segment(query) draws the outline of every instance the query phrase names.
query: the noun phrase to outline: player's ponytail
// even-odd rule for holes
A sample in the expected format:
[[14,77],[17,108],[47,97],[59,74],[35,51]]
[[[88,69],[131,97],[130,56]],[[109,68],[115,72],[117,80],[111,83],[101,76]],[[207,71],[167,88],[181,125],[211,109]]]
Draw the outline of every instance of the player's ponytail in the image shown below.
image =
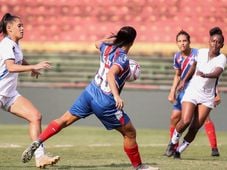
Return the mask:
[[10,13],[6,13],[2,18],[0,22],[0,33],[4,33],[3,34],[5,37],[8,33],[7,32],[7,24],[10,22],[14,21],[15,18],[19,18],[19,17],[11,15]]
[[122,27],[118,32],[116,35],[112,35],[117,39],[114,40],[113,45],[115,45],[117,47],[121,47],[127,45],[129,45],[133,43],[136,37],[137,33],[135,29],[133,27],[129,26],[124,26],[126,27]]

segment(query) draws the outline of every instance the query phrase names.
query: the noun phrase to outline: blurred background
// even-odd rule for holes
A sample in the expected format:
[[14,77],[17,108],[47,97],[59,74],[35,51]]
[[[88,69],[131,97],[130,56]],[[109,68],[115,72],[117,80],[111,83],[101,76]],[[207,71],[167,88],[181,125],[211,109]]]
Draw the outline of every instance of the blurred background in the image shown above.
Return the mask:
[[[142,108],[151,107],[144,111],[141,111],[148,115],[152,107],[149,103],[141,101],[141,99],[150,101],[154,100],[153,104],[158,107],[154,114],[170,112],[171,106],[167,101],[167,94],[172,82],[174,71],[172,67],[172,60],[173,55],[178,49],[175,42],[175,37],[178,32],[183,29],[191,34],[191,47],[199,48],[208,47],[209,31],[213,26],[219,26],[223,31],[225,37],[227,37],[227,0],[199,0],[197,1],[185,0],[78,0],[0,0],[0,17],[9,12],[14,15],[20,16],[24,24],[25,35],[20,44],[23,50],[25,58],[32,64],[44,60],[52,61],[53,69],[43,72],[39,79],[32,79],[28,73],[24,73],[20,75],[20,81],[19,85],[25,96],[29,96],[45,112],[51,112],[51,111],[43,109],[49,107],[41,103],[48,104],[52,99],[56,100],[51,109],[54,112],[65,111],[75,98],[75,94],[65,107],[60,107],[63,101],[57,103],[58,95],[49,99],[50,95],[45,90],[47,88],[73,88],[77,88],[79,93],[86,84],[91,81],[99,65],[99,55],[95,48],[94,43],[97,40],[115,33],[123,26],[128,25],[135,27],[138,34],[136,41],[130,52],[129,56],[139,62],[142,70],[140,80],[126,84],[126,88],[135,90],[136,94],[125,94],[130,101],[131,95],[135,95],[139,99],[138,103],[133,104],[136,107],[128,111],[132,112],[136,109],[139,102],[142,102]],[[227,89],[227,72],[225,71],[219,84],[219,88],[224,93]],[[155,120],[146,123],[147,120],[142,121],[145,125],[151,124],[145,127],[157,127],[157,123],[168,125],[169,114],[166,115],[167,119],[163,122],[159,122]],[[37,93],[33,93],[39,89],[38,94],[47,95],[44,99],[33,99]],[[61,97],[65,95],[58,89],[55,94],[59,92]],[[222,52],[227,54],[227,48],[223,47]],[[219,112],[224,112],[224,108],[220,107]],[[154,93],[150,96],[142,97]],[[224,115],[219,114],[220,118]],[[60,108],[53,110],[58,106]],[[48,102],[44,101],[48,98]],[[156,94],[158,89],[159,94]],[[165,110],[160,111],[160,108]],[[153,95],[155,98],[151,99]],[[61,99],[65,101],[68,99]]]
[[[106,1],[102,0],[33,0],[10,0],[0,0],[0,16],[2,16],[7,12],[20,16],[24,24],[25,34],[21,42],[21,46],[24,51],[25,56],[31,64],[47,58],[53,63],[54,68],[50,71],[46,72],[37,80],[32,79],[29,74],[22,74],[20,81],[22,86],[43,86],[78,87],[86,85],[91,79],[96,71],[98,64],[98,54],[94,46],[95,41],[116,32],[123,26],[130,25],[136,28],[138,35],[135,44],[130,52],[131,57],[136,59],[140,63],[142,68],[141,79],[126,86],[134,88],[135,83],[137,88],[154,89],[168,89],[171,84],[173,75],[172,62],[173,53],[178,50],[175,43],[175,36],[182,28],[191,34],[191,46],[197,48],[208,47],[209,29],[215,26],[221,27],[226,38],[227,36],[227,0],[209,0],[205,1],[177,0],[109,0]],[[220,87],[224,88],[227,84],[225,79],[220,83]],[[227,53],[226,48],[224,46],[222,52]],[[223,74],[225,78],[227,74]]]

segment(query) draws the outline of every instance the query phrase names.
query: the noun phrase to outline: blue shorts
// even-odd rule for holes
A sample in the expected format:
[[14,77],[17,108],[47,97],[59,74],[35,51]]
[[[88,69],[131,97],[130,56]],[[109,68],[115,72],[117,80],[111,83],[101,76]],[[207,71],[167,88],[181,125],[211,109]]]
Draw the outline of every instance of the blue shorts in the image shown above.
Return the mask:
[[97,87],[93,82],[89,84],[75,101],[69,110],[69,112],[73,115],[75,115],[81,118],[84,118],[92,114],[95,114],[96,116],[108,130],[115,129],[122,126],[127,124],[130,120],[128,116],[123,110],[119,110],[116,108],[114,99],[112,95],[110,95],[103,93],[99,87]]
[[181,111],[182,109],[182,103],[181,103],[183,96],[185,92],[185,90],[181,90],[177,95],[176,101],[173,105],[173,110],[177,110]]

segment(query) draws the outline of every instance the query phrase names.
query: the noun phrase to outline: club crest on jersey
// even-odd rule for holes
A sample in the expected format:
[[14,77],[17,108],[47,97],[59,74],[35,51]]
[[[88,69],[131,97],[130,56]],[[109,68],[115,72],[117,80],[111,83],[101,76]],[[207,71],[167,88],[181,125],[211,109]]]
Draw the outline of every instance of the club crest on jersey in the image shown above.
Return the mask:
[[125,63],[126,62],[128,58],[127,55],[124,55],[120,57],[119,60],[121,63]]

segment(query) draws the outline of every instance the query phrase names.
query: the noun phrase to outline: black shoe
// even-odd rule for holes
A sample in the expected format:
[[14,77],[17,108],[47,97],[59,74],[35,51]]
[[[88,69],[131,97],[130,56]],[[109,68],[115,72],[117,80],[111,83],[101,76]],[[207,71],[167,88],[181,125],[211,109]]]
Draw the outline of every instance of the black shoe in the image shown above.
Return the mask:
[[217,157],[220,156],[219,152],[217,148],[212,148],[211,156]]
[[176,159],[181,159],[181,157],[180,152],[176,152],[178,151],[174,152],[173,156],[175,160]]
[[164,155],[170,157],[174,154],[175,150],[175,144],[173,144],[170,142],[167,147],[166,151]]

